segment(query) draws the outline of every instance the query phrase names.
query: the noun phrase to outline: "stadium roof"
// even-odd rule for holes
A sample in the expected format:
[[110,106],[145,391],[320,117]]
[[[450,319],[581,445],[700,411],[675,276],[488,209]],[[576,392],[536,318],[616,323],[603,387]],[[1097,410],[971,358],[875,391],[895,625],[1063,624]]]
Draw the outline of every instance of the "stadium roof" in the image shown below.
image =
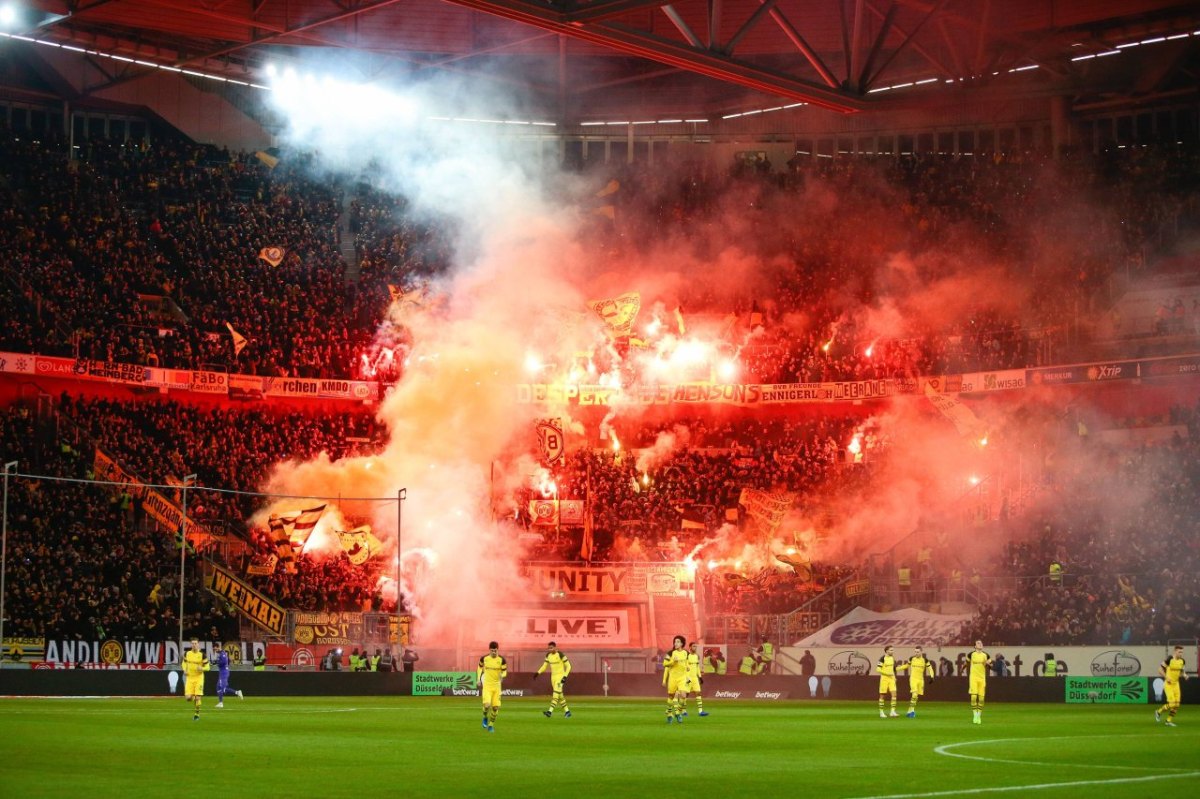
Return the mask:
[[[253,81],[267,63],[284,64],[320,50],[334,63],[352,61],[365,78],[407,79],[446,71],[500,90],[515,85],[533,106],[554,119],[577,121],[622,114],[715,116],[748,108],[804,102],[847,114],[921,104],[948,82],[988,85],[1009,81],[1009,91],[1080,96],[1082,86],[1094,97],[1178,91],[1180,86],[1200,84],[1195,70],[1200,49],[1200,5],[1156,0],[676,0],[297,0],[52,0],[25,3],[15,32],[39,40],[121,54],[134,61],[103,64],[103,77],[84,89],[85,96],[146,73],[138,59]],[[888,90],[919,83],[912,92]]]

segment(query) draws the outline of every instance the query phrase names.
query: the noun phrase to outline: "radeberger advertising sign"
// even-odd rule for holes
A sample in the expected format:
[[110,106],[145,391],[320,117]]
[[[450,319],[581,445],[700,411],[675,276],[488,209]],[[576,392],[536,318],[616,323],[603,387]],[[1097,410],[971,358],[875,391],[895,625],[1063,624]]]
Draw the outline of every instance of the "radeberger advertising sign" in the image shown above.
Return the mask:
[[1148,692],[1147,677],[1121,677],[1107,678],[1066,676],[1065,681],[1065,703],[1144,704],[1148,703]]

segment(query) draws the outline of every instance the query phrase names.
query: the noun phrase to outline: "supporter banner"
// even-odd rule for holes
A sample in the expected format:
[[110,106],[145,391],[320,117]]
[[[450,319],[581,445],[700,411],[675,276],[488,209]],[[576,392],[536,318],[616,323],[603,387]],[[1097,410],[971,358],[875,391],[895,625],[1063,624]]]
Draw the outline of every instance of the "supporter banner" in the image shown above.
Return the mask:
[[858,596],[867,596],[870,592],[870,581],[867,579],[861,579],[846,583],[843,590],[845,598],[852,598]]
[[256,376],[233,374],[229,376],[229,399],[246,401],[253,400],[260,400],[264,398],[264,378]]
[[474,636],[477,641],[500,640],[507,647],[544,646],[547,640],[554,640],[563,648],[574,646],[626,646],[636,643],[631,640],[629,613],[628,609],[574,609],[568,606],[549,609],[534,608],[522,609],[493,608],[480,620]]
[[303,397],[316,398],[320,396],[320,380],[313,378],[271,377],[262,378],[264,396],[287,397]]
[[339,646],[357,646],[364,641],[364,627],[362,614],[353,612],[315,612],[291,611],[292,637],[297,645],[314,645],[318,647]]
[[794,498],[789,495],[773,495],[765,491],[748,487],[742,489],[739,499],[739,504],[746,508],[747,516],[757,524],[761,530],[769,534],[774,534],[787,512],[791,508]]
[[28,374],[32,374],[36,373],[36,360],[35,356],[4,352],[0,352],[0,371],[9,373]]
[[962,375],[961,380],[960,391],[964,393],[999,391],[1024,388],[1026,384],[1026,370],[1021,369],[990,372],[969,373]]
[[1148,700],[1148,680],[1143,677],[1105,678],[1067,676],[1065,680],[1065,703],[1139,704],[1146,704]]
[[[180,663],[180,646],[178,641],[172,640],[163,641],[121,640],[111,639],[99,641],[58,640],[50,639],[46,641],[44,662],[54,664],[81,664],[83,668],[90,664],[104,664],[93,666],[99,668],[141,667],[157,667]],[[265,651],[265,643],[260,641],[226,642],[225,647],[233,662],[249,662],[259,653]],[[215,647],[214,642],[203,642],[202,647],[211,658]],[[185,648],[191,644],[185,642]]]
[[541,595],[558,592],[589,597],[611,595],[675,594],[691,581],[691,573],[683,563],[638,563],[590,567],[555,564],[529,564],[523,570],[534,593]]
[[279,559],[277,555],[273,554],[257,554],[252,557],[250,564],[246,567],[246,575],[269,575],[274,574],[278,564]]
[[38,661],[30,663],[30,667],[35,670],[66,670],[73,669],[96,670],[160,670],[162,665],[147,663],[106,663],[84,662],[61,662]]
[[190,391],[201,393],[226,394],[229,390],[229,374],[221,372],[201,371],[191,371],[188,387]]
[[79,359],[76,367],[79,372],[95,379],[111,382],[130,384],[141,384],[146,382],[147,367],[140,365],[121,363],[109,361],[100,361],[88,359]]
[[858,607],[845,616],[819,631],[797,642],[795,646],[830,646],[849,645],[867,647],[928,645],[959,639],[963,625],[974,617],[969,614],[934,614],[910,608],[884,613],[879,613]]
[[448,690],[452,692],[457,689],[477,692],[477,672],[427,672],[417,671],[412,674],[412,696],[441,696],[443,692]]
[[564,526],[579,526],[584,524],[585,514],[585,505],[584,500],[559,500],[560,523]]
[[793,404],[817,402],[857,401],[889,397],[898,394],[897,382],[889,379],[805,384],[747,384],[696,382],[668,385],[632,387],[624,390],[592,385],[538,384],[520,384],[516,386],[517,402],[523,404],[569,404],[605,406],[618,403],[635,405],[718,404],[745,406],[765,404]]
[[640,292],[629,292],[613,298],[589,301],[588,305],[607,325],[609,334],[614,338],[619,338],[629,336],[634,322],[640,310],[641,304]]
[[[157,489],[148,489],[137,476],[127,471],[114,460],[97,448],[94,455],[93,470],[98,479],[128,484],[135,492],[142,493],[144,511],[167,530],[175,534],[180,530],[183,517],[182,509]],[[201,546],[215,536],[213,532],[189,517],[186,530],[186,536],[193,546]]]
[[44,658],[46,642],[44,638],[24,637],[5,637],[0,644],[0,661],[38,661]]
[[282,607],[273,602],[231,573],[216,565],[211,565],[212,572],[209,576],[207,588],[213,593],[227,600],[252,621],[271,634],[283,636],[285,629],[285,613]]
[[1188,375],[1200,373],[1200,355],[1191,355],[1187,356],[1153,359],[1141,361],[1141,376],[1146,377]]
[[953,423],[960,436],[978,438],[986,433],[986,429],[974,412],[956,397],[936,393],[928,383],[925,388],[926,397],[942,414]]

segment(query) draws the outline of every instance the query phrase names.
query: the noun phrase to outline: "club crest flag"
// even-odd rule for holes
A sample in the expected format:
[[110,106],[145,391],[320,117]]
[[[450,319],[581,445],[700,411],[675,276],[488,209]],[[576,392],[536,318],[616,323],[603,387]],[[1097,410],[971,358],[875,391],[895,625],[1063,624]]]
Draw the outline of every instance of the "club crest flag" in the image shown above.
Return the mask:
[[273,267],[278,267],[282,262],[286,254],[286,249],[278,246],[263,247],[258,257]]
[[559,515],[559,504],[557,500],[533,500],[529,502],[530,515],[533,525],[540,526],[556,526],[560,524]]
[[563,424],[561,418],[547,418],[536,420],[535,425],[542,462],[545,466],[554,466],[562,460],[565,450],[563,439]]
[[373,534],[370,525],[363,525],[352,530],[346,531],[336,531],[344,552],[351,563],[356,566],[365,563],[368,559],[382,550],[382,544]]
[[261,553],[253,556],[249,564],[246,568],[246,575],[273,575],[279,562],[278,556],[273,553]]
[[634,322],[640,310],[641,301],[639,292],[629,292],[614,298],[590,301],[588,305],[608,326],[609,335],[614,338],[629,337]]
[[231,336],[234,350],[235,357],[237,357],[243,349],[247,346],[248,340],[234,329],[231,324],[227,322],[226,326]]

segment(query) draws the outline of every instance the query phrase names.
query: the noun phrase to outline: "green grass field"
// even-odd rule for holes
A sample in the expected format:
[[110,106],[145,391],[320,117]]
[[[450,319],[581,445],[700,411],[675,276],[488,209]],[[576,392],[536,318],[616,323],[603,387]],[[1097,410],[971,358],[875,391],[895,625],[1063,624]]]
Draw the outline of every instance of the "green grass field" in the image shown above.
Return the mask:
[[174,796],[333,797],[641,797],[688,794],[710,797],[797,796],[818,798],[1012,795],[1103,798],[1200,795],[1200,708],[1184,706],[1175,729],[1154,723],[1150,706],[1050,705],[990,705],[981,726],[971,725],[967,703],[922,705],[918,719],[879,719],[873,703],[819,702],[788,703],[708,702],[709,718],[690,717],[682,726],[665,724],[661,701],[585,697],[572,701],[573,719],[542,717],[542,700],[507,698],[493,734],[481,730],[477,698],[260,698],[232,699],[219,711],[208,697],[198,723],[183,699],[0,699],[0,792],[6,797]]

